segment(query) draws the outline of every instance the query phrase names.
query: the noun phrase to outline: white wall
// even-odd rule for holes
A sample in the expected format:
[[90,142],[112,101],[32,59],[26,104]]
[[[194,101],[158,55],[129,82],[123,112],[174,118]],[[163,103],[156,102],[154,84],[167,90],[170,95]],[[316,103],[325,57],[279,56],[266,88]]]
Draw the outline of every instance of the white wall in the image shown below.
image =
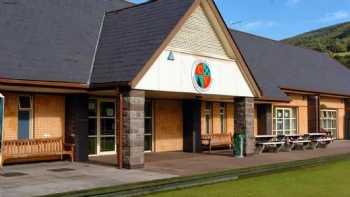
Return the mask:
[[[165,50],[145,74],[143,77],[133,89],[147,90],[173,92],[192,93],[215,95],[236,96],[253,97],[253,94],[243,76],[236,62],[232,60],[215,59],[201,56],[178,52],[174,52],[175,60],[170,62],[168,59],[169,51]],[[211,70],[212,80],[210,88],[205,92],[200,92],[194,88],[193,81],[192,82],[193,68],[194,64],[201,60],[209,63]]]

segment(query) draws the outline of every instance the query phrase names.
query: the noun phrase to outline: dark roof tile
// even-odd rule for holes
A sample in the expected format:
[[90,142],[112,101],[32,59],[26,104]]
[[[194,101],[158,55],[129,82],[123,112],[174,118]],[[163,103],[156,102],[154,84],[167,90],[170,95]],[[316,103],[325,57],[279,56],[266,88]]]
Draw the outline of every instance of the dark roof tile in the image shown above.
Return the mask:
[[61,0],[57,1],[39,0],[0,0],[0,78],[32,80],[55,81],[88,83],[90,75],[92,64],[101,24],[105,11],[115,10],[133,5],[123,0]]
[[304,90],[312,92],[318,92],[345,95],[350,95],[350,70],[325,54],[311,50],[293,46],[283,43],[265,38],[234,30],[231,30],[232,35],[244,57],[262,91],[264,97],[279,99],[284,100],[288,99],[287,95],[279,88],[288,88],[298,90]]
[[91,83],[102,83],[126,81],[131,81],[151,57],[191,6],[195,0],[158,0],[135,6],[130,8],[117,11],[106,14],[97,53]]

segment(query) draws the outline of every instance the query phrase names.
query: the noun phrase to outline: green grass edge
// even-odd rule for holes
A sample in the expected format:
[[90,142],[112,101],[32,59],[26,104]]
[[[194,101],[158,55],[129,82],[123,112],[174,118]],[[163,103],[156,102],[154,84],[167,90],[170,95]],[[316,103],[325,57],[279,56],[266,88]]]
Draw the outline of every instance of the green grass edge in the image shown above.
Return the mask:
[[342,155],[326,156],[305,160],[301,160],[277,163],[245,168],[227,170],[223,171],[207,173],[198,175],[177,177],[166,179],[128,184],[83,190],[45,195],[47,197],[63,197],[74,196],[72,197],[91,196],[116,195],[135,196],[167,191],[211,184],[238,179],[242,179],[252,177],[276,173],[303,168],[318,166],[324,164],[350,159],[350,154],[340,154]]

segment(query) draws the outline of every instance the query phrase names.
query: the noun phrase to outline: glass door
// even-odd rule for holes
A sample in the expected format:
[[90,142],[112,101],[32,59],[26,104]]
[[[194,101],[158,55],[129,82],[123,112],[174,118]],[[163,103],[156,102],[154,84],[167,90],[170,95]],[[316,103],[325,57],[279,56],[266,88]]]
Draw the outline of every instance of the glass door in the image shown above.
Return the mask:
[[115,118],[115,103],[113,100],[103,99],[89,99],[89,127],[88,131],[89,133],[88,137],[89,143],[89,155],[95,155],[112,154],[116,153],[116,149]]
[[98,145],[99,149],[99,153],[115,153],[116,148],[116,144],[115,125],[115,104],[114,102],[106,101],[100,101],[99,104],[100,113],[99,120],[100,123],[99,126],[100,127]]
[[151,152],[153,148],[152,149],[153,145],[153,108],[152,101],[150,100],[146,100],[145,105],[144,116],[145,120],[144,131],[144,151],[147,152]]

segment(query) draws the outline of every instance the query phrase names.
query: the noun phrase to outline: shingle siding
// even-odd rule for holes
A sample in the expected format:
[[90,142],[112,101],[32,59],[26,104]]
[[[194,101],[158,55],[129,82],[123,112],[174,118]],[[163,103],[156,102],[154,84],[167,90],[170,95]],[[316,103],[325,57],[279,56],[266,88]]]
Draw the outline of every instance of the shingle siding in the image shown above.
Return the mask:
[[193,13],[189,19],[185,22],[183,26],[170,43],[169,46],[171,48],[188,51],[192,53],[219,57],[228,58],[228,56],[218,36],[209,20],[204,11],[202,7],[198,7]]

